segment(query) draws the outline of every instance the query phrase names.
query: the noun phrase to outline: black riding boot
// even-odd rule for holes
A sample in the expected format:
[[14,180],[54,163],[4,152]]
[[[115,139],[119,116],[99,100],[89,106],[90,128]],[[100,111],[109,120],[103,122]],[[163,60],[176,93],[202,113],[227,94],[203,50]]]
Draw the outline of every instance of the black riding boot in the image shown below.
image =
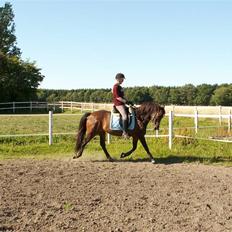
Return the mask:
[[129,136],[127,132],[128,130],[128,120],[122,120],[122,126],[123,132],[122,136],[127,139],[129,138]]

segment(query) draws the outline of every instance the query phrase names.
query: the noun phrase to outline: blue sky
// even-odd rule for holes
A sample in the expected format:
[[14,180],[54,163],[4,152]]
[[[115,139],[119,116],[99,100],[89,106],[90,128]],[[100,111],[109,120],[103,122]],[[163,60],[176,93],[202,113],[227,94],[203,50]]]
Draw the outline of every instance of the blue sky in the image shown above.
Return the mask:
[[[141,1],[130,1],[58,0],[47,0],[25,1],[19,0],[17,1],[7,1],[12,3],[15,15],[16,33],[18,44],[23,53],[23,58],[32,61],[36,61],[37,65],[41,68],[45,78],[40,87],[54,89],[103,88],[111,88],[114,83],[114,77],[117,72],[123,72],[126,77],[123,87],[160,85],[165,86],[180,86],[190,83],[196,85],[204,83],[213,84],[232,83],[232,1]],[[1,1],[2,6],[5,1]]]

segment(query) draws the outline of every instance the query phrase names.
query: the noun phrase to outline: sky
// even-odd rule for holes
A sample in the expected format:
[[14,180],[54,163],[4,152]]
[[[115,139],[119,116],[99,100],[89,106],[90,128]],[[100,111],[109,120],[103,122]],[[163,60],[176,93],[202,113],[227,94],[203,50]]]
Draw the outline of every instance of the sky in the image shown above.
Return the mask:
[[[35,61],[45,77],[39,88],[57,89],[104,88],[111,88],[115,82],[115,75],[119,72],[125,73],[124,87],[144,86],[182,86],[186,84],[200,85],[204,83],[213,84],[232,83],[232,0],[204,1],[197,0],[193,1],[186,0],[178,1],[155,1],[130,0],[124,1],[110,0],[106,1],[88,0],[14,0],[7,0],[12,3],[15,16],[16,32],[17,41],[24,60]],[[0,0],[1,5],[7,2]]]

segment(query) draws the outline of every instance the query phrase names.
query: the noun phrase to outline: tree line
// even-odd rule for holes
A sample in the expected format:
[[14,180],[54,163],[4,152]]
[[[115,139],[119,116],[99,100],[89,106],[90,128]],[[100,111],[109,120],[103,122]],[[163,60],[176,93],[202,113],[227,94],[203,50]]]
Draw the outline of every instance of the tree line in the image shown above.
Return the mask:
[[[168,105],[172,104],[177,105],[215,105],[232,106],[232,84],[225,84],[217,85],[203,84],[195,86],[191,84],[186,85],[177,87],[152,86],[150,87],[134,87],[124,88],[125,94],[128,99],[136,104],[139,104],[145,101],[154,101],[160,104]],[[42,89],[37,90],[37,99],[40,101],[49,101],[47,102],[62,101],[92,102],[101,103],[108,103],[112,102],[112,94],[111,89],[90,89],[62,90]]]

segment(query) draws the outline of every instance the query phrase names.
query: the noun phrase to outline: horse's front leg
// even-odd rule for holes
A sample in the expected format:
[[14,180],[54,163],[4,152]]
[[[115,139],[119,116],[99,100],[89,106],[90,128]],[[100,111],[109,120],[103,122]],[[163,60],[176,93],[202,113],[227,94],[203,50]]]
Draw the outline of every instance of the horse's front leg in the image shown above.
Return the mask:
[[108,152],[106,148],[105,141],[105,132],[104,134],[100,134],[100,144],[106,156],[109,161],[115,161],[113,159]]
[[133,137],[133,146],[131,150],[125,153],[121,153],[121,156],[119,157],[124,158],[128,156],[133,152],[136,150],[137,146],[138,138],[137,137]]
[[139,139],[141,143],[146,151],[150,158],[152,163],[155,163],[155,160],[153,156],[149,150],[149,149],[146,142],[144,135],[142,136],[140,136]]

